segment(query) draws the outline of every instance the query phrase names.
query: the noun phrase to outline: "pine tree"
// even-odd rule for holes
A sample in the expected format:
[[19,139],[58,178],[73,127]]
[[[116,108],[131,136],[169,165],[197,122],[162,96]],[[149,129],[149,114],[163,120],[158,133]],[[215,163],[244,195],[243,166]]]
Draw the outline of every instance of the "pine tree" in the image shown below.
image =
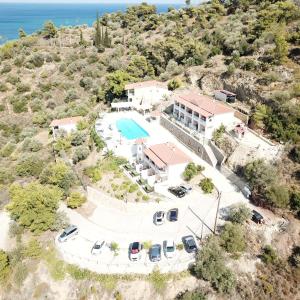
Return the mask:
[[80,31],[80,40],[79,44],[82,46],[86,45],[85,44],[85,41],[83,37],[83,33],[81,29]]
[[97,13],[96,29],[94,43],[96,48],[100,48],[99,47],[101,44],[101,31],[99,18],[99,14]]
[[107,27],[106,27],[104,39],[103,43],[105,47],[109,47],[110,45],[109,44],[109,40],[108,31]]

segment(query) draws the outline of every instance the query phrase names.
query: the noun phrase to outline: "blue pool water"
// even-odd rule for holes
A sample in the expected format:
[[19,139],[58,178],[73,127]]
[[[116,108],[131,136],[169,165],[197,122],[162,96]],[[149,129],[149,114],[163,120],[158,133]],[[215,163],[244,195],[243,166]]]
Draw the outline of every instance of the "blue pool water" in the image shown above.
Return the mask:
[[138,124],[133,120],[131,119],[123,118],[116,121],[116,125],[118,129],[124,137],[130,140],[141,138],[144,138],[149,136],[148,132],[146,131]]

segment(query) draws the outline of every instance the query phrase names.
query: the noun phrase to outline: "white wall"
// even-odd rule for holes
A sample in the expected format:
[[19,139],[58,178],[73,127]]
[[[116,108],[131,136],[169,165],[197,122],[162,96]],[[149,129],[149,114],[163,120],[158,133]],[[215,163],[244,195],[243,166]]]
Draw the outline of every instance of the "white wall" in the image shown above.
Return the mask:
[[216,115],[212,117],[212,121],[210,123],[208,119],[207,122],[205,133],[205,137],[208,139],[211,139],[213,134],[214,130],[219,128],[222,124],[226,127],[232,125],[234,121],[234,112],[229,112],[224,114],[218,115]]
[[185,169],[188,163],[186,163],[182,164],[172,165],[168,167],[168,180],[172,180],[177,181],[181,178],[181,176]]
[[132,95],[128,90],[128,100],[132,98],[132,102],[133,106],[137,107],[140,105],[141,101],[144,106],[145,104],[150,107],[162,101],[164,97],[170,95],[170,91],[167,90],[167,88],[157,87],[153,86],[151,87],[142,87],[134,89],[134,95]]
[[[52,127],[52,131],[54,136],[55,136],[55,132],[60,131],[58,130],[62,130],[64,131],[68,134],[69,134],[73,131],[77,131],[77,124],[67,124],[63,125]],[[55,129],[53,128],[58,127],[58,129]]]

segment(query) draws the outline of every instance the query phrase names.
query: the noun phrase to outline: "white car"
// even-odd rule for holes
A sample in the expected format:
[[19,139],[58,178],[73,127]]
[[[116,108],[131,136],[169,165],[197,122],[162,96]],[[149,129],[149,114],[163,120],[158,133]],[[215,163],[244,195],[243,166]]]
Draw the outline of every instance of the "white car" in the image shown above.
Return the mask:
[[154,218],[154,222],[156,225],[160,225],[164,224],[165,220],[165,212],[161,211],[157,211],[159,212],[156,212]]
[[59,237],[58,240],[60,242],[65,242],[70,239],[76,236],[77,234],[78,236],[79,231],[77,227],[78,226],[72,225],[71,225],[65,229]]
[[95,244],[94,244],[92,249],[91,252],[92,255],[97,255],[101,254],[102,251],[105,245],[105,241],[96,241]]
[[168,258],[173,258],[175,256],[176,248],[175,244],[173,240],[167,240],[163,242],[164,249],[164,253],[167,259]]

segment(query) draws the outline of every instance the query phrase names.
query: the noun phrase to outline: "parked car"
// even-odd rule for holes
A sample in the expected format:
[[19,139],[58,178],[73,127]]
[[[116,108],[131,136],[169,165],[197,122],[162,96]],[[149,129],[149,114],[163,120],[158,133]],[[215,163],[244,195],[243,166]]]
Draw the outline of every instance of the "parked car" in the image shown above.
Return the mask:
[[167,240],[165,241],[164,241],[163,245],[164,249],[164,253],[167,258],[173,258],[175,254],[176,248],[175,244],[173,240]]
[[63,233],[59,236],[58,241],[61,242],[65,242],[69,239],[77,235],[78,235],[79,231],[77,227],[78,226],[72,225],[68,227],[62,232]]
[[176,196],[176,197],[181,198],[185,196],[186,194],[186,190],[182,189],[184,188],[178,187],[172,187],[168,188],[168,191]]
[[168,213],[168,219],[171,223],[172,222],[178,221],[178,208],[172,208],[174,209],[170,209]]
[[254,221],[256,223],[260,224],[264,223],[264,219],[262,215],[258,212],[256,210],[252,210],[252,219],[251,217],[252,221]]
[[163,211],[159,211],[155,213],[154,219],[154,223],[157,225],[162,225],[165,221],[165,212]]
[[129,257],[131,261],[136,261],[140,259],[141,257],[142,244],[139,242],[134,242],[130,244],[129,253]]
[[105,241],[96,241],[92,248],[91,253],[93,255],[97,255],[101,254],[102,251],[105,245]]
[[183,243],[186,251],[189,253],[196,252],[197,250],[197,245],[193,236],[191,235],[187,236],[186,236],[182,238]]
[[187,185],[183,185],[179,186],[182,190],[186,192],[186,194],[191,192],[192,191],[192,187],[191,187]]
[[157,244],[156,244],[152,246],[149,251],[149,255],[150,261],[155,262],[160,261],[161,259],[161,245]]

